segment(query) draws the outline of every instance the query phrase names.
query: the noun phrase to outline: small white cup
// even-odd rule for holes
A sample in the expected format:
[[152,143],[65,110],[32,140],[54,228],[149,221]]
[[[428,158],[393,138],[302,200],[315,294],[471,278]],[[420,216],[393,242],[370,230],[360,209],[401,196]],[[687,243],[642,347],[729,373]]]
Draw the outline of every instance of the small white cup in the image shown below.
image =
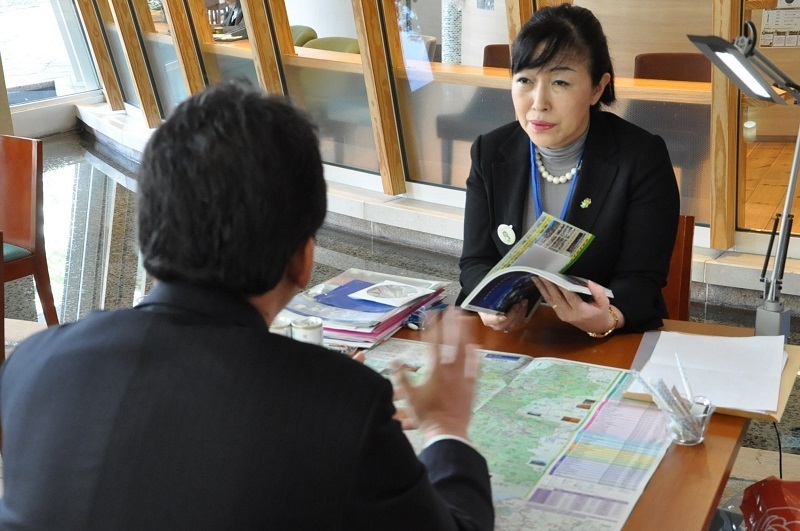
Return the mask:
[[291,322],[287,319],[281,317],[274,319],[270,325],[269,330],[272,333],[288,337],[292,337],[292,333]]
[[291,324],[292,336],[295,340],[303,342],[321,345],[323,344],[323,327],[322,320],[317,317],[305,317],[294,319]]

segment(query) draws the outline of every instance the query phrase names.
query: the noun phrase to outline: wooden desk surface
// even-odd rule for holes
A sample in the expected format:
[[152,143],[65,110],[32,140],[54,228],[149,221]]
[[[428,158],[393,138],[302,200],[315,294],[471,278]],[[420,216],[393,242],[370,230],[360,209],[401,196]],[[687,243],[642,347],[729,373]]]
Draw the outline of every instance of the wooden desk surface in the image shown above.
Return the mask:
[[[699,530],[708,528],[729,476],[749,423],[745,418],[716,414],[712,418],[704,444],[695,447],[671,446],[641,496],[625,525],[625,530],[662,529]],[[559,358],[626,369],[630,368],[641,338],[641,334],[614,334],[604,339],[592,339],[579,330],[557,319],[550,308],[539,308],[527,328],[518,332],[505,334],[483,326],[476,314],[470,316],[472,325],[469,332],[474,334],[476,342],[486,349]],[[666,320],[663,330],[712,335],[737,336],[752,336],[754,331],[748,328]],[[404,329],[395,336],[406,339],[424,340],[420,332]]]

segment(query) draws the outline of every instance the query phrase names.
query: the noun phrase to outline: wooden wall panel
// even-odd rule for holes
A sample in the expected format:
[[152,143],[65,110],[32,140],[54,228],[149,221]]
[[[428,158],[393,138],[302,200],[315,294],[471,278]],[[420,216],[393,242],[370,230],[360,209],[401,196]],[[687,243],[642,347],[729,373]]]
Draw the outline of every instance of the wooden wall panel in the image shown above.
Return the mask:
[[[103,23],[100,10],[95,8],[96,4],[89,0],[76,0],[77,8],[102,85],[106,99],[111,109],[115,111],[124,110],[124,100],[114,65],[103,31]],[[104,2],[98,2],[100,6]]]
[[195,41],[194,33],[190,23],[190,17],[185,4],[182,0],[162,0],[167,21],[171,30],[176,53],[187,90],[190,95],[195,94],[205,88],[207,81],[201,65],[201,60]]
[[508,31],[509,41],[509,46],[513,43],[523,24],[528,21],[534,12],[533,0],[506,0],[506,11]]
[[137,32],[133,13],[127,0],[111,0],[111,6],[115,22],[119,30],[125,54],[133,79],[134,84],[148,127],[155,128],[162,122],[162,114],[155,93],[155,88],[148,67],[141,41]]
[[364,72],[367,93],[384,193],[392,195],[405,193],[405,178],[406,174],[401,148],[401,137],[395,109],[389,58],[384,45],[379,0],[352,0]]

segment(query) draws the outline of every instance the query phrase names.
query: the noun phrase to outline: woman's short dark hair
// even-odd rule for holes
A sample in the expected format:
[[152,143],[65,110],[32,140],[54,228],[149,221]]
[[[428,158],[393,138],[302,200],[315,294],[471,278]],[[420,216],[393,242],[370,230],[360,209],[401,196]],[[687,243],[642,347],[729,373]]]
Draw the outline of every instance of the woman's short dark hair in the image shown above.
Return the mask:
[[535,12],[531,18],[522,28],[514,41],[512,53],[512,75],[529,68],[538,68],[563,58],[576,56],[587,59],[591,80],[596,87],[605,73],[609,73],[611,78],[598,102],[609,105],[615,101],[614,74],[606,37],[600,23],[590,10],[569,4],[563,4],[558,6],[543,8]]
[[211,87],[181,103],[167,120],[155,131],[147,145],[138,171],[139,201],[139,240],[146,270],[161,281],[179,281],[249,296],[262,294],[275,287],[282,277],[291,257],[320,228],[326,213],[326,190],[315,128],[303,114],[283,101],[243,82],[229,81]]

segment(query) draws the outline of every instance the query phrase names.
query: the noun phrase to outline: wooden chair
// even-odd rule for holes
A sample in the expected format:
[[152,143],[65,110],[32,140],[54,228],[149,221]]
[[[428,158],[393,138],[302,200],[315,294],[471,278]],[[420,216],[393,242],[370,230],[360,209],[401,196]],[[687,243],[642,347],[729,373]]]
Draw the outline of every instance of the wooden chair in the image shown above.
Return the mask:
[[53,298],[45,250],[43,228],[43,209],[42,172],[43,150],[41,140],[0,135],[0,209],[0,230],[4,232],[3,253],[4,268],[3,275],[3,283],[33,274],[47,325],[59,324]]
[[711,62],[701,53],[643,53],[635,56],[634,63],[634,78],[641,78],[680,81],[710,82],[712,73]]
[[694,217],[681,215],[679,219],[678,230],[671,258],[669,271],[666,286],[661,290],[663,295],[670,319],[688,321],[690,310],[690,293],[693,237],[694,231]]
[[[0,336],[2,337],[4,344],[4,348],[0,358],[0,362],[5,361],[5,347],[4,324],[4,282],[0,282]],[[3,263],[4,262],[0,262],[0,278],[2,278],[4,270]],[[3,234],[0,230],[0,246],[3,242]]]

